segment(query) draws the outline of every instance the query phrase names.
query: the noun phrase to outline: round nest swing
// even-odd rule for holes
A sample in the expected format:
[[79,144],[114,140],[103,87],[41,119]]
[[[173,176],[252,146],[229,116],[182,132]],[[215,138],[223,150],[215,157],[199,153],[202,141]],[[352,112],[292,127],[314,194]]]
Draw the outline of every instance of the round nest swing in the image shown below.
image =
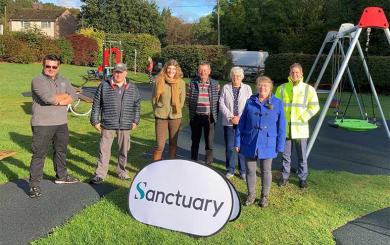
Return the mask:
[[351,131],[358,131],[356,132],[367,131],[372,130],[378,128],[378,126],[376,124],[368,122],[367,120],[357,119],[336,119],[329,122],[329,125],[333,126],[333,127],[345,129]]

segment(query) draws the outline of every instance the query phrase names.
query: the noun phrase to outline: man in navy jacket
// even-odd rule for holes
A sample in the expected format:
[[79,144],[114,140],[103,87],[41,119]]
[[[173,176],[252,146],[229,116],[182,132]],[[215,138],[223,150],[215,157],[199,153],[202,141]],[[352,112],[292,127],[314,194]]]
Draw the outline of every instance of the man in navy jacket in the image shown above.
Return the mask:
[[130,147],[130,131],[136,128],[140,118],[140,98],[138,89],[134,84],[126,81],[127,71],[127,66],[121,62],[115,65],[112,78],[101,83],[95,94],[90,121],[97,131],[101,133],[100,149],[97,161],[97,166],[94,177],[89,181],[94,184],[98,184],[102,183],[106,176],[108,171],[112,143],[116,135],[119,148],[118,161],[116,172],[120,179],[129,179],[128,173],[126,169],[127,159],[127,154]]

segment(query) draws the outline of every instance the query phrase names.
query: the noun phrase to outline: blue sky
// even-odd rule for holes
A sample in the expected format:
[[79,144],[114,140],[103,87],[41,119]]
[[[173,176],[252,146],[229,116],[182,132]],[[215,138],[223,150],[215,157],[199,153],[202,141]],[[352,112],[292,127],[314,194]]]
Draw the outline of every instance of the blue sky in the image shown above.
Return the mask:
[[[213,8],[216,4],[217,0],[154,0],[160,8],[160,10],[165,7],[170,7],[173,15],[178,17],[188,22],[193,22],[197,21],[200,17],[211,13]],[[50,2],[60,6],[70,7],[74,7],[79,8],[81,4],[79,0],[42,0],[42,2]]]

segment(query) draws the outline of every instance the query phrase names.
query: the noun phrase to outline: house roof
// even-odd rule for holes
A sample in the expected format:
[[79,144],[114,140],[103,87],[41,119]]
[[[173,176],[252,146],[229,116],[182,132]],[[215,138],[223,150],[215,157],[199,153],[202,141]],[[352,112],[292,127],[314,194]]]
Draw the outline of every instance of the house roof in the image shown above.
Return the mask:
[[26,20],[47,21],[54,21],[60,16],[67,10],[59,9],[55,10],[51,9],[19,9],[12,14],[9,19],[12,20]]

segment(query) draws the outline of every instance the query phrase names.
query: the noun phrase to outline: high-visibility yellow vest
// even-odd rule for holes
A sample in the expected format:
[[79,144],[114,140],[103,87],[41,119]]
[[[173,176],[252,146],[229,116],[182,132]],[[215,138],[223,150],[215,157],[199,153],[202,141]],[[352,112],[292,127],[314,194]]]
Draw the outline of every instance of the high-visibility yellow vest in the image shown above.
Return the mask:
[[303,77],[295,86],[293,83],[291,77],[288,77],[289,82],[283,84],[278,87],[275,96],[279,98],[283,101],[286,121],[286,135],[292,139],[309,138],[309,127],[308,123],[309,119],[315,115],[320,109],[317,95],[315,89],[311,86],[303,82]]

